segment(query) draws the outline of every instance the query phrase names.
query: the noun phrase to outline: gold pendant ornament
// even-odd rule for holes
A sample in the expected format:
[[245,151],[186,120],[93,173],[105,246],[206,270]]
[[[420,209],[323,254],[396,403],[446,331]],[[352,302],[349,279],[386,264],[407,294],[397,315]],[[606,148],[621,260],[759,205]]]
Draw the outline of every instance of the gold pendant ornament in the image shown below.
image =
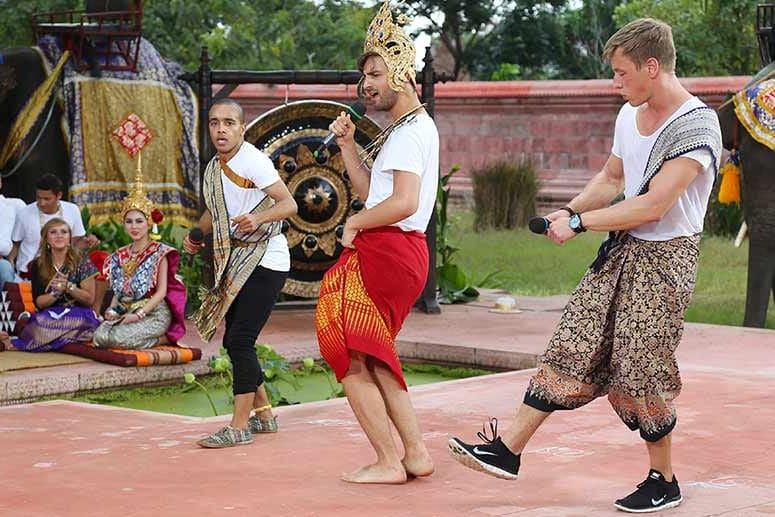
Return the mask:
[[124,273],[125,277],[131,277],[136,270],[138,265],[136,256],[132,256],[132,257],[122,264],[121,268]]

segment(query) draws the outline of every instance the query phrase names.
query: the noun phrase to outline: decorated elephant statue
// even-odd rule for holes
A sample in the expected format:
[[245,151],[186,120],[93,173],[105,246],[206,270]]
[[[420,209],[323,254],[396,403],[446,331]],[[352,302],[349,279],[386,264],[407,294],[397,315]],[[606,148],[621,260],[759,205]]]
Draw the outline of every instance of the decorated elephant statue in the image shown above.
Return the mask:
[[39,177],[46,173],[52,173],[59,177],[67,188],[71,183],[69,176],[68,148],[62,123],[62,109],[55,97],[42,101],[43,105],[37,120],[26,134],[10,134],[12,126],[18,115],[31,101],[32,95],[45,80],[47,76],[42,57],[35,48],[27,47],[0,49],[0,173],[3,179],[2,193],[8,197],[19,197],[28,202],[35,200],[35,185]]
[[750,242],[748,260],[748,274],[744,326],[751,327],[764,327],[771,293],[775,297],[775,62],[758,74],[749,86],[720,107],[718,113],[722,131],[724,148],[738,152],[741,171],[742,204]]

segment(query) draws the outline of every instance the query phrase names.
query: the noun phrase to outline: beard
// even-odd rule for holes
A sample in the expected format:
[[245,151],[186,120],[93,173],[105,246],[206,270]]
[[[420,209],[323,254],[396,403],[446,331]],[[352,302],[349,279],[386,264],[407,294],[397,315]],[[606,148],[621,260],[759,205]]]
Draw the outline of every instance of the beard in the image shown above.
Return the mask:
[[374,104],[375,109],[378,111],[390,111],[394,107],[397,102],[398,98],[398,94],[394,91],[389,88],[384,92],[380,92],[378,98]]

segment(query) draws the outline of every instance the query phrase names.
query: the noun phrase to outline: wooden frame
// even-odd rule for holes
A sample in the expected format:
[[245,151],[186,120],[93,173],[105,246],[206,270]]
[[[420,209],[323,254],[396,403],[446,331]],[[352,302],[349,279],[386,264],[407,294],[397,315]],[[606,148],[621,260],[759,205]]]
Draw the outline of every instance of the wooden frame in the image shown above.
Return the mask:
[[126,10],[88,12],[83,10],[53,11],[33,14],[31,18],[32,29],[36,43],[42,36],[51,35],[60,38],[63,48],[71,51],[76,70],[82,72],[91,68],[95,63],[107,71],[136,71],[142,32],[143,4],[142,0],[127,3],[130,7]]

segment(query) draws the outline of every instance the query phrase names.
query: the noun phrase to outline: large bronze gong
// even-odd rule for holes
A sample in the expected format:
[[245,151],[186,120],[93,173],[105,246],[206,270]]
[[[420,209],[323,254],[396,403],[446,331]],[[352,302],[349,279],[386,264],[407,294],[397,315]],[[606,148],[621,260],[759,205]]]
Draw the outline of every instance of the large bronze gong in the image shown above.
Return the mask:
[[[291,257],[291,272],[283,290],[284,293],[306,298],[317,298],[323,275],[337,260],[342,250],[339,240],[345,220],[352,214],[364,208],[363,201],[354,194],[338,147],[334,144],[316,158],[313,153],[328,134],[330,124],[347,106],[338,102],[316,100],[292,102],[269,111],[249,124],[244,138],[269,155],[298,205],[298,213],[289,219],[284,226]],[[365,117],[356,123],[355,141],[361,151],[381,130],[371,119]]]

